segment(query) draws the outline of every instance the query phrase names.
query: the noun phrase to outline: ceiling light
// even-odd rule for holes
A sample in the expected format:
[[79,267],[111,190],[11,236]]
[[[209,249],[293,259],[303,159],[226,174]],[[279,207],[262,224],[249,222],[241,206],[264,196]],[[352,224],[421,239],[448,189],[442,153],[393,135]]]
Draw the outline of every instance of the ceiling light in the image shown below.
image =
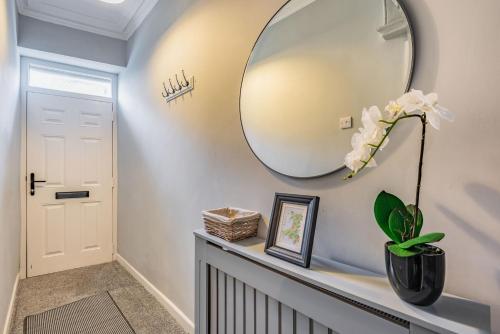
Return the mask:
[[100,1],[111,4],[120,4],[124,2],[126,0],[100,0]]

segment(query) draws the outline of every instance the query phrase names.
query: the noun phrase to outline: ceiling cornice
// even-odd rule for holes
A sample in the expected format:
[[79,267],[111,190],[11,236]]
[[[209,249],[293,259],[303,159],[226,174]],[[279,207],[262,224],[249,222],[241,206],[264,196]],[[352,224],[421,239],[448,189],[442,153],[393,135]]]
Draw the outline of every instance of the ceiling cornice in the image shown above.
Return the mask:
[[140,5],[124,27],[126,27],[123,30],[117,31],[94,26],[90,24],[85,24],[69,19],[41,12],[30,8],[26,0],[16,0],[18,12],[22,15],[48,22],[72,28],[97,34],[123,40],[128,40],[141,24],[159,0],[143,0]]

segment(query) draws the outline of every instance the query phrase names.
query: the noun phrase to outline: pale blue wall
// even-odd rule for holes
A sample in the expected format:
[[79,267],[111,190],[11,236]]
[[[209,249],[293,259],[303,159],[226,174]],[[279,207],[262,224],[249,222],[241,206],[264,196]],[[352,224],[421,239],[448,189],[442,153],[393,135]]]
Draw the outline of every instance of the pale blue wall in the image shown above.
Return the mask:
[[46,22],[22,15],[19,15],[19,28],[18,45],[22,47],[74,57],[120,66],[126,66],[127,62],[127,42],[125,41],[88,32]]
[[20,156],[20,127],[19,98],[19,59],[16,48],[16,18],[14,0],[1,0],[0,5],[0,331],[3,330],[4,323],[15,279],[19,269],[20,212],[19,168]]
[[[283,192],[320,195],[321,199],[314,250],[314,254],[336,259],[384,273],[383,243],[387,240],[374,221],[372,207],[375,196],[383,189],[396,193],[409,202],[413,200],[415,190],[419,128],[408,123],[394,132],[389,145],[378,158],[379,166],[348,182],[342,180],[343,173],[312,180],[296,180],[280,176],[266,169],[253,155],[245,141],[240,124],[238,102],[241,79],[247,57],[261,29],[284,0],[185,0],[173,1],[161,0],[129,43],[129,66],[120,78],[118,127],[119,211],[118,244],[119,252],[189,316],[193,317],[194,252],[193,229],[202,227],[200,210],[230,205],[261,211],[268,221],[275,192]],[[497,91],[500,69],[499,54],[500,0],[484,0],[480,3],[466,0],[405,0],[413,19],[417,37],[414,88],[439,92],[442,103],[456,113],[455,124],[444,123],[440,132],[429,128],[423,176],[422,203],[425,219],[425,232],[442,231],[447,235],[441,244],[447,253],[446,291],[493,305],[493,320],[500,319],[500,201],[499,152],[500,96]],[[167,104],[161,98],[161,82],[182,69],[196,76],[196,87],[191,94]],[[500,320],[494,320],[496,331],[500,332]]]

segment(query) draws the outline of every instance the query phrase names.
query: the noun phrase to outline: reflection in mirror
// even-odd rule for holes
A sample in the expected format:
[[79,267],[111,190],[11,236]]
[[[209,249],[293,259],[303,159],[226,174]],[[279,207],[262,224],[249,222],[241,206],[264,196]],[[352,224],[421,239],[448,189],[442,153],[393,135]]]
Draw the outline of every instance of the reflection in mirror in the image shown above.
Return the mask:
[[240,101],[241,120],[245,136],[252,150],[262,163],[281,174],[296,177],[315,177],[330,173],[343,167],[344,156],[350,149],[350,138],[360,123],[361,109],[366,106],[379,105],[404,93],[409,86],[413,62],[413,46],[411,30],[406,15],[396,0],[291,0],[273,17],[260,36],[250,56],[242,83]]

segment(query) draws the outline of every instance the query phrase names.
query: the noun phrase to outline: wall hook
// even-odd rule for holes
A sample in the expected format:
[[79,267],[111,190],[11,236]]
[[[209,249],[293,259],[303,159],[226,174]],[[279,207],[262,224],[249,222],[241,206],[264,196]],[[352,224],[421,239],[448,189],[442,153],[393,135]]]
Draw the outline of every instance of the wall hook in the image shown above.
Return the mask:
[[162,92],[162,96],[165,98],[169,97],[171,95],[167,88],[165,84],[165,82],[161,83],[163,84],[164,91]]
[[183,77],[184,81],[184,83],[182,83],[183,88],[184,87],[188,87],[190,84],[185,75],[185,74],[184,70],[181,70],[182,72]]
[[169,77],[169,83],[172,90],[172,94],[174,94],[176,91],[177,93],[177,91],[173,85],[171,80]]
[[177,87],[179,91],[181,91],[183,87],[179,81],[177,73],[175,76],[177,84]]
[[194,77],[188,80],[185,74],[184,70],[181,70],[182,76],[179,80],[180,75],[175,73],[175,82],[174,84],[172,78],[168,78],[168,86],[165,81],[162,82],[163,88],[162,97],[168,102],[194,89]]

